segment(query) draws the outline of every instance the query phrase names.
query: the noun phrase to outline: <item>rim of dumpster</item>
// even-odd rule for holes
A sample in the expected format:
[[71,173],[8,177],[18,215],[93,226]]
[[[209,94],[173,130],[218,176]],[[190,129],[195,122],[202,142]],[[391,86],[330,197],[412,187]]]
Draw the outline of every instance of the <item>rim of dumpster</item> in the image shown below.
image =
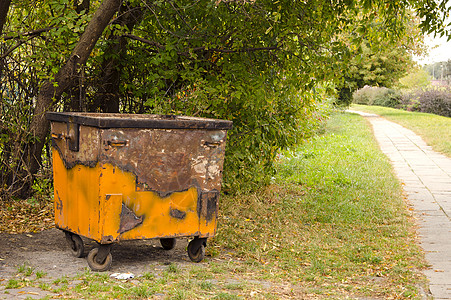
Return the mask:
[[172,115],[133,114],[105,113],[92,113],[70,112],[47,112],[46,115],[47,120],[58,122],[66,122],[95,127],[104,129],[109,128],[138,128],[161,129],[210,129],[227,130],[233,128],[233,122],[228,120],[201,118],[195,117]]

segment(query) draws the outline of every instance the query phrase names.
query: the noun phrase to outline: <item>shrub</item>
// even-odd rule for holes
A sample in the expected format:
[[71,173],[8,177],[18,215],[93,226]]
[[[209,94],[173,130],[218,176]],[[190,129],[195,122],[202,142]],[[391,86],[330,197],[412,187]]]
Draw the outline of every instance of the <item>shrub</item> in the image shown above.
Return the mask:
[[416,111],[435,114],[447,117],[451,117],[451,87],[432,87],[430,88],[418,89],[412,92],[404,94],[401,99],[402,107],[409,111]]
[[373,105],[389,107],[395,108],[400,106],[401,102],[401,95],[393,89],[389,89],[384,87],[371,87],[367,86],[354,92],[353,97],[353,102],[358,104],[369,105]]
[[353,93],[353,103],[365,105],[369,105],[371,96],[370,97],[371,92],[371,88],[372,87],[366,86],[363,88],[358,90]]

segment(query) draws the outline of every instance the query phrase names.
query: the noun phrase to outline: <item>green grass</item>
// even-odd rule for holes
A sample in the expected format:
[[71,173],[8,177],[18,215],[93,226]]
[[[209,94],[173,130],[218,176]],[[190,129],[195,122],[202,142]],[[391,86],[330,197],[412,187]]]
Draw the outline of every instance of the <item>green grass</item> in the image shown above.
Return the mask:
[[432,114],[413,112],[377,106],[352,105],[350,108],[366,112],[374,113],[382,116],[405,127],[410,129],[422,137],[425,142],[431,146],[435,150],[451,157],[451,118],[449,118]]
[[[82,299],[141,299],[154,297],[168,299],[278,299],[283,298],[340,299],[364,297],[387,299],[421,299],[418,287],[425,284],[425,279],[419,270],[424,267],[423,255],[415,240],[410,216],[403,199],[400,185],[394,176],[387,158],[381,154],[372,136],[371,129],[365,120],[357,115],[338,113],[333,115],[326,128],[326,133],[280,155],[277,172],[271,185],[257,193],[232,197],[222,195],[216,237],[209,239],[206,259],[200,264],[185,264],[173,263],[162,269],[160,265],[150,266],[146,272],[129,281],[120,281],[110,278],[108,273],[100,274],[88,271],[73,278],[64,278],[54,281],[52,285],[45,285],[37,279],[29,284],[49,290],[62,297]],[[11,287],[22,283],[18,281],[9,283]],[[20,272],[27,273],[25,265]]]
[[[378,295],[386,297],[402,293],[419,295],[413,287],[422,276],[417,270],[422,267],[422,254],[410,230],[412,225],[401,192],[401,186],[393,174],[387,158],[381,154],[365,121],[361,117],[348,114],[337,114],[330,121],[325,134],[314,139],[295,149],[281,153],[278,173],[273,184],[265,191],[254,195],[225,199],[226,203],[216,240],[223,246],[235,250],[237,256],[261,263],[249,269],[257,269],[259,278],[267,280],[278,279],[302,286],[307,294],[314,293],[326,298],[332,295],[337,296],[344,292],[359,295]],[[269,277],[263,270],[273,273]]]

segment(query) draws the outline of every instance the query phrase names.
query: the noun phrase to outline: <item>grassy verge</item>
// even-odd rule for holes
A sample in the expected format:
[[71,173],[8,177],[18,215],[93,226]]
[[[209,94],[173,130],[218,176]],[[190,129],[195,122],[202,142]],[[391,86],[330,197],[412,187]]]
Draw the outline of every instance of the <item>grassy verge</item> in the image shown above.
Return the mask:
[[422,137],[426,143],[433,147],[434,150],[441,152],[451,158],[451,118],[449,118],[432,114],[413,112],[377,106],[351,105],[353,106],[351,108],[362,111],[377,114],[382,116],[405,127],[410,129]]
[[33,286],[49,292],[48,297],[82,298],[87,299],[132,299],[155,298],[184,299],[278,299],[282,298],[301,299],[345,299],[363,297],[375,297],[385,299],[420,298],[420,288],[424,283],[424,277],[418,270],[424,266],[422,253],[415,242],[410,215],[402,197],[400,185],[392,174],[390,164],[377,148],[367,123],[360,117],[350,114],[336,114],[330,121],[324,134],[297,148],[281,154],[277,174],[272,185],[258,193],[244,196],[221,198],[221,210],[217,235],[209,244],[205,261],[199,264],[178,264],[149,266],[149,271],[129,281],[119,281],[111,278],[106,274],[95,274],[88,271],[74,278],[63,278],[49,282],[42,271],[39,279],[35,271],[23,267],[14,279],[4,283],[8,287],[6,291],[23,286]]
[[412,225],[402,198],[400,185],[392,174],[390,165],[385,156],[380,153],[364,120],[358,116],[341,114],[334,116],[328,125],[327,133],[298,148],[281,155],[279,170],[273,186],[264,193],[236,199],[226,199],[235,205],[227,205],[224,214],[228,219],[223,220],[218,239],[222,245],[236,250],[238,256],[246,258],[252,262],[260,262],[258,268],[272,273],[271,277],[289,281],[302,287],[306,294],[320,295],[324,297],[345,295],[369,295],[387,298],[397,295],[410,296],[419,295],[415,285],[420,276],[415,270],[422,267],[422,256],[409,229]]

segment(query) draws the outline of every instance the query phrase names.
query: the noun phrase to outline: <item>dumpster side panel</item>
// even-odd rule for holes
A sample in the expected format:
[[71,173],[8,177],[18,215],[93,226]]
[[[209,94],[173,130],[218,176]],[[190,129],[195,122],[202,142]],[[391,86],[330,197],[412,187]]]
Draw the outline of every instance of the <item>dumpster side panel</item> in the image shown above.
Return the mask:
[[[221,184],[226,135],[226,130],[197,130],[129,129],[109,129],[101,130],[102,146],[100,157],[102,163],[116,166],[121,172],[133,174],[134,178],[120,180],[127,183],[127,187],[122,185],[120,190],[128,192],[123,192],[123,202],[138,215],[147,214],[142,225],[132,232],[123,233],[121,238],[125,239],[143,237],[152,237],[194,235],[206,237],[215,235],[219,193]],[[114,182],[113,175],[109,176],[104,172],[101,179],[109,178],[102,187],[109,182]],[[101,193],[112,193],[110,189],[105,188]],[[164,230],[160,230],[161,224],[166,224]],[[134,190],[127,189],[134,186]],[[151,214],[153,222],[149,219]]]
[[[184,236],[199,235],[199,219],[197,213],[197,203],[198,193],[196,188],[191,188],[186,191],[174,193],[164,198],[160,197],[157,193],[150,191],[141,191],[136,189],[136,176],[129,172],[124,171],[110,164],[103,164],[101,168],[100,193],[107,195],[120,195],[120,203],[117,199],[110,203],[115,207],[108,210],[104,210],[100,217],[101,221],[104,225],[103,238],[104,242],[110,239],[117,240]],[[104,198],[109,200],[111,202],[111,196]]]
[[100,241],[99,226],[99,190],[98,185],[100,172],[98,168],[94,168],[78,165],[70,169],[66,169],[58,151],[53,150],[54,178],[55,216],[56,227],[66,230]]
[[54,178],[55,222],[57,227],[100,241],[101,236],[100,232],[99,213],[100,206],[99,197],[99,182],[100,170],[97,162],[100,142],[98,129],[84,126],[77,127],[79,141],[79,151],[72,151],[69,147],[72,137],[70,132],[75,127],[62,122],[52,122],[52,147]]

